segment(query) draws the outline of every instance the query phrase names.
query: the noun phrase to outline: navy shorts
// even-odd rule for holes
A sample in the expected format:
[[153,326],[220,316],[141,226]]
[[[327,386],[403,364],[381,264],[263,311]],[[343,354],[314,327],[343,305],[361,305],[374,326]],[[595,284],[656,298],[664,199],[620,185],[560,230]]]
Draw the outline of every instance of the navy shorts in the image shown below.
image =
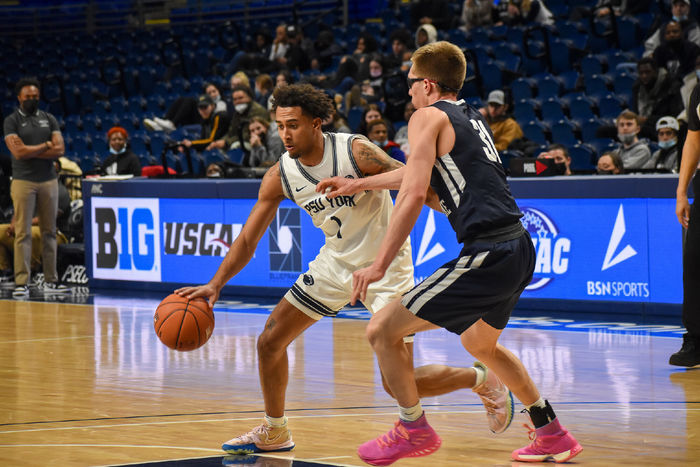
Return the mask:
[[459,257],[445,264],[434,273],[402,297],[402,304],[418,317],[460,335],[473,324],[481,318],[492,327],[502,330],[507,324],[511,313],[522,292],[532,279],[535,261],[535,251],[529,234],[525,232],[516,239],[496,243],[484,242],[475,242],[464,247]]

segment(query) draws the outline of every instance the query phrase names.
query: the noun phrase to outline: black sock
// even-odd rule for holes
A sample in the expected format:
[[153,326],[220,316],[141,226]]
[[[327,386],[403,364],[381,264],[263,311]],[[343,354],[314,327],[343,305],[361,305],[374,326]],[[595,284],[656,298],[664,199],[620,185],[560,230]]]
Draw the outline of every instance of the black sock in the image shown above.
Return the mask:
[[536,429],[546,425],[552,421],[556,418],[556,416],[552,408],[547,400],[545,400],[545,407],[543,408],[532,406],[529,410],[529,415]]

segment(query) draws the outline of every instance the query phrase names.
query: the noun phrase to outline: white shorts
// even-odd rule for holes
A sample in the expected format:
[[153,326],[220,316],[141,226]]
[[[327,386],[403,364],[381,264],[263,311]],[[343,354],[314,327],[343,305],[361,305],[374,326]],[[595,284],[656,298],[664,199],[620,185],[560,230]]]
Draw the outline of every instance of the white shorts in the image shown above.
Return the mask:
[[[309,265],[308,271],[300,275],[290,290],[286,293],[284,298],[311,318],[318,320],[325,316],[334,316],[349,302],[352,292],[352,267],[336,260],[322,250],[319,254]],[[392,301],[400,297],[414,287],[413,267],[410,248],[402,248],[391,264],[383,278],[368,287],[366,298],[363,303],[371,313],[375,313]]]

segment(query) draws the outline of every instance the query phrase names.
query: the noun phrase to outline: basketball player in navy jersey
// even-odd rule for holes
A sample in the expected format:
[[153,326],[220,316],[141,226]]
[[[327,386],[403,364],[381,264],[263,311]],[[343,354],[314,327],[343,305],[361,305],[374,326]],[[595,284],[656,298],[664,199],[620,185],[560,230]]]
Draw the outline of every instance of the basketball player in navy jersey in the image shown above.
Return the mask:
[[[403,166],[360,135],[322,133],[321,124],[334,110],[332,100],[323,92],[307,84],[279,87],[274,94],[278,129],[286,150],[277,163],[267,171],[261,183],[257,201],[241,231],[212,279],[207,285],[180,288],[174,292],[190,298],[206,296],[212,309],[223,286],[248,263],[256,249],[257,244],[275,217],[280,203],[287,197],[307,211],[314,223],[325,235],[325,243],[317,256],[272,311],[257,342],[259,369],[266,415],[261,425],[224,443],[223,450],[233,454],[292,450],[295,446],[284,415],[285,395],[288,378],[287,346],[306,329],[325,316],[333,316],[350,301],[352,293],[352,272],[372,263],[379,249],[376,239],[383,235],[389,222],[393,205],[388,191],[371,191],[330,199],[314,189],[319,180],[334,176],[355,178],[392,171]],[[509,391],[492,371],[479,362],[473,368],[455,368],[442,365],[427,365],[416,369],[415,374],[422,395],[439,395],[462,388],[471,388],[485,403],[490,430],[501,433],[512,421]],[[372,313],[377,311],[414,286],[410,242],[404,239],[384,278],[368,287],[362,301]],[[403,344],[412,354],[412,343]],[[430,199],[437,205],[437,198],[431,195]]]
[[401,339],[408,334],[441,327],[458,334],[465,349],[493,370],[525,406],[535,426],[536,438],[532,444],[513,452],[512,459],[536,463],[550,459],[564,463],[583,449],[570,433],[560,424],[548,402],[543,400],[523,365],[516,356],[497,342],[521,293],[532,279],[535,257],[532,240],[519,221],[521,214],[510,192],[492,135],[480,112],[456,98],[465,78],[466,62],[461,49],[447,42],[437,42],[419,48],[413,55],[408,77],[409,93],[417,110],[409,120],[408,135],[411,151],[406,166],[396,171],[357,180],[324,180],[316,190],[341,195],[363,190],[400,187],[390,222],[378,254],[372,265],[353,273],[353,300],[362,299],[368,286],[381,278],[418,218],[429,186],[437,193],[441,206],[463,247],[458,258],[444,265],[428,278],[375,314],[366,330],[388,385],[399,405],[400,419],[389,432],[360,446],[357,454],[371,465],[388,465],[401,458],[427,455],[438,449],[442,441],[426,421],[415,383],[411,359]]

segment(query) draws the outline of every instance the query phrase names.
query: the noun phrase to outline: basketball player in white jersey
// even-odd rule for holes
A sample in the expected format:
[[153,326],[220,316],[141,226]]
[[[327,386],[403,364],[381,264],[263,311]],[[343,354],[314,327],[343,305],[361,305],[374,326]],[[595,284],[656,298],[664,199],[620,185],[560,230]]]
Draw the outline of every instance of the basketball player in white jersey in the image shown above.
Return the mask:
[[[334,110],[332,100],[323,92],[303,83],[277,88],[274,94],[278,129],[286,150],[277,164],[270,168],[262,180],[257,201],[241,231],[211,281],[204,286],[179,288],[175,293],[189,297],[206,297],[212,309],[223,286],[249,262],[259,241],[275,217],[280,203],[288,197],[310,214],[315,225],[325,233],[326,240],[318,255],[272,311],[257,342],[260,375],[265,407],[265,421],[250,432],[225,442],[222,447],[224,451],[236,454],[292,450],[294,445],[284,414],[285,394],[288,378],[287,346],[299,335],[323,316],[333,316],[350,301],[352,290],[352,272],[371,264],[378,251],[377,238],[383,237],[390,218],[393,205],[388,191],[369,191],[331,199],[316,191],[316,185],[321,179],[333,176],[358,178],[392,171],[403,166],[360,135],[322,133],[321,124]],[[478,362],[474,368],[453,368],[441,365],[429,365],[416,369],[416,381],[422,396],[432,396],[471,387],[485,403],[491,431],[504,432],[512,418],[512,402],[509,391],[498,378]],[[370,286],[362,302],[373,313],[413,287],[413,269],[409,242],[406,238],[384,277]]]

